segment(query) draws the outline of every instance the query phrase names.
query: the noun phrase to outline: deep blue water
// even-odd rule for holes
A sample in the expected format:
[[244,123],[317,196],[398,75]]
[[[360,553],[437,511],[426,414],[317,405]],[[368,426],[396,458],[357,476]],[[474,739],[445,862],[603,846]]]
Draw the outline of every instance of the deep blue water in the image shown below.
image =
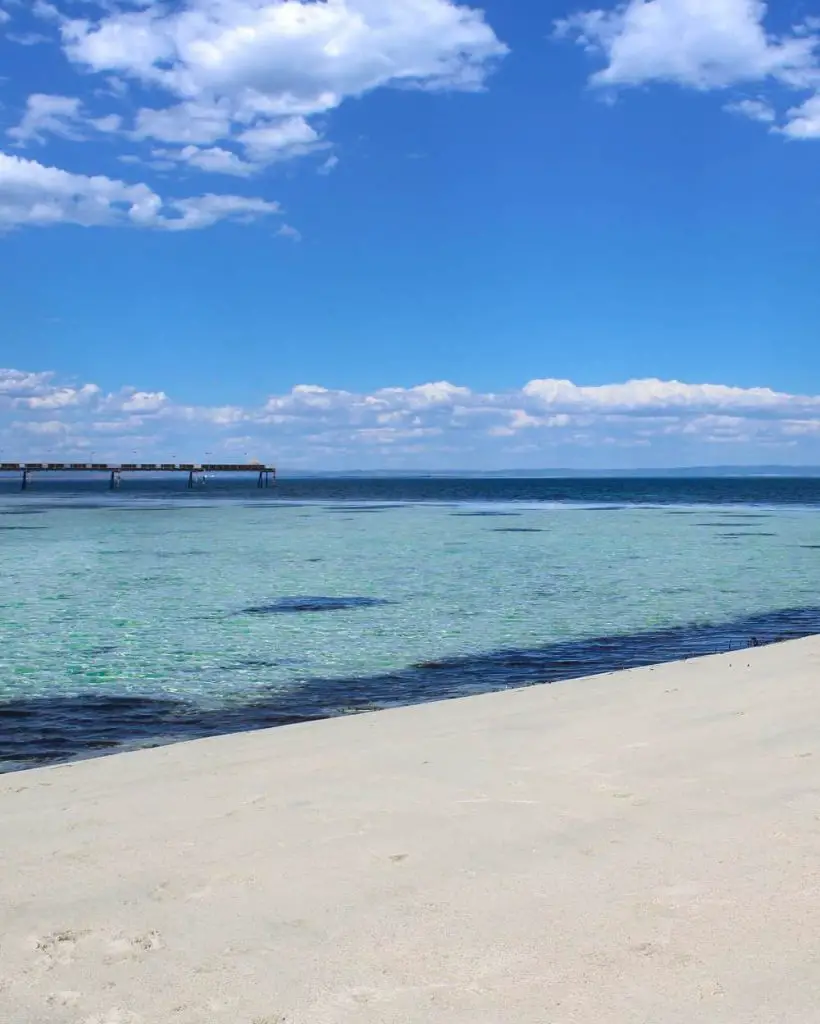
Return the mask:
[[[694,504],[720,505],[733,504],[820,505],[820,477],[682,478],[463,479],[445,478],[280,478],[270,490],[258,490],[252,480],[226,476],[209,479],[206,486],[187,492],[183,474],[155,480],[126,475],[118,495],[179,501],[235,496],[251,502],[267,500],[388,503],[405,502],[565,502],[613,505],[655,504],[659,505]],[[100,500],[108,495],[106,478],[71,480],[44,475],[35,478],[28,493],[29,497],[42,496],[43,501],[65,498]],[[0,495],[13,494],[19,487],[19,481],[5,474],[0,480]]]

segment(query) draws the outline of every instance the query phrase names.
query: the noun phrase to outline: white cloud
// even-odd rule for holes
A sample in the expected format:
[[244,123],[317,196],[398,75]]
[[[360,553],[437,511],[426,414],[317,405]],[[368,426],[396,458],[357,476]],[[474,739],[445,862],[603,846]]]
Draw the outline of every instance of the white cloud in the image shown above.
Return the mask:
[[272,124],[266,123],[246,130],[240,133],[237,140],[245,149],[247,157],[264,165],[280,159],[286,159],[307,153],[322,145],[319,135],[313,127],[302,117],[291,117]]
[[[523,393],[550,408],[567,410],[582,409],[593,411],[605,409],[609,412],[686,409],[694,410],[738,408],[756,410],[760,412],[774,410],[791,405],[795,400],[794,396],[776,392],[767,388],[745,388],[708,384],[694,385],[650,378],[630,381],[624,384],[580,387],[569,381],[552,379],[535,380],[524,386]],[[806,399],[815,407],[820,408],[820,398]]]
[[52,38],[41,33],[35,32],[26,32],[22,33],[8,32],[5,38],[10,42],[26,47],[53,42]]
[[68,408],[90,402],[100,394],[100,388],[94,384],[86,384],[78,388],[67,386],[55,387],[44,394],[16,400],[18,405],[24,405],[33,410],[47,409],[51,410]]
[[262,216],[280,212],[279,204],[260,199],[226,195],[209,194],[199,197],[176,200],[168,205],[181,216],[164,219],[161,224],[165,229],[175,231],[205,228],[225,219],[248,223]]
[[[97,74],[98,87],[68,95],[31,94],[19,122],[7,132],[16,147],[46,143],[54,137],[81,143],[101,136],[138,147],[137,152],[118,152],[115,159],[141,163],[155,170],[251,177],[272,164],[328,149],[324,116],[348,100],[385,86],[432,90],[479,90],[496,62],[508,51],[476,8],[450,0],[184,0],[171,4],[142,0],[33,0],[29,11],[59,32],[60,45],[77,75]],[[247,220],[276,210],[276,203],[232,196],[162,201],[148,184],[129,185],[100,175],[87,177],[30,162],[13,164],[1,157],[0,225],[93,224],[135,224],[177,231],[227,218]],[[330,172],[339,160],[331,154],[318,169]],[[132,97],[142,95],[153,104],[135,107]]]
[[182,7],[151,5],[140,11],[119,11],[94,20],[74,20],[62,25],[68,56],[96,70],[123,73],[161,87],[178,96],[223,95],[239,106],[255,93],[271,115],[313,114],[334,108],[345,96],[358,96],[377,87],[402,82],[452,88],[475,88],[484,78],[489,62],[507,52],[479,11],[444,0],[329,0],[325,2],[287,0],[191,0]]
[[383,388],[368,397],[376,404],[383,404],[404,406],[411,409],[416,409],[435,406],[447,406],[454,405],[460,400],[469,400],[472,394],[469,388],[457,386],[445,381],[441,381],[408,388]]
[[192,198],[164,200],[145,184],[129,184],[103,176],[90,176],[75,174],[16,156],[0,153],[0,228],[72,224],[86,227],[124,225],[170,231],[181,231],[207,227],[226,219],[244,222],[279,212],[278,204],[260,199],[225,195],[206,195]]
[[[602,57],[605,65],[591,75],[590,83],[597,88],[615,88],[665,82],[702,91],[755,84],[800,92],[815,92],[820,86],[820,20],[809,17],[778,36],[767,28],[768,5],[760,0],[629,0],[613,8],[580,11],[556,22],[556,36],[574,40],[593,56]],[[784,133],[795,138],[813,138],[820,135],[820,93],[788,112]],[[776,112],[772,100],[758,96],[736,99],[724,108],[775,128]]]
[[794,139],[815,139],[820,138],[820,91],[800,105],[791,109],[787,113],[788,121],[782,130],[785,135]]
[[8,130],[6,134],[20,144],[32,141],[43,142],[49,134],[71,139],[81,139],[83,135],[78,128],[81,104],[79,99],[65,96],[40,94],[34,94],[28,97],[25,113],[19,125]]
[[596,85],[635,85],[655,81],[666,81],[699,89],[711,89],[773,77],[793,82],[816,67],[814,51],[817,41],[813,35],[794,33],[778,38],[767,32],[763,22],[768,8],[761,0],[631,0],[611,11],[595,10],[572,15],[559,23],[559,34],[577,38],[585,46],[600,49],[608,63],[592,76]]
[[7,399],[13,397],[29,397],[47,392],[51,385],[54,374],[49,372],[32,372],[9,369],[0,369],[0,399]]
[[[507,52],[478,10],[445,0],[221,0],[190,0],[182,6],[149,4],[138,10],[113,10],[95,17],[63,19],[61,29],[66,53],[79,69],[111,73],[140,82],[168,95],[168,105],[138,110],[133,127],[132,138],[204,146],[234,142],[245,147],[247,159],[261,168],[271,162],[303,155],[323,146],[319,130],[306,119],[333,110],[345,100],[384,86],[471,90],[480,88],[493,63]],[[225,163],[229,173],[236,173],[234,162]]]
[[31,10],[33,15],[44,20],[56,22],[60,21],[62,17],[57,7],[45,0],[34,0],[31,6]]
[[124,412],[150,413],[159,411],[169,403],[168,396],[163,392],[152,392],[136,391],[123,398],[119,405],[119,409]]
[[7,130],[6,134],[20,146],[33,142],[43,143],[51,135],[75,141],[82,141],[87,138],[90,132],[110,133],[119,130],[121,123],[121,116],[113,114],[102,117],[92,118],[84,112],[81,101],[77,98],[50,94],[33,94],[28,97],[25,111],[19,124]]
[[277,232],[277,235],[281,237],[290,239],[291,241],[298,242],[302,240],[302,234],[294,227],[288,224],[283,224]]
[[724,109],[728,112],[737,114],[758,122],[766,124],[773,124],[776,120],[776,113],[771,104],[764,100],[749,98],[728,103]]
[[225,105],[196,102],[186,102],[161,109],[142,108],[137,113],[132,136],[136,139],[154,139],[165,142],[204,145],[211,144],[230,135],[231,115]]
[[771,390],[650,379],[591,386],[550,378],[535,380],[508,392],[480,392],[442,381],[411,387],[384,387],[365,394],[304,384],[271,396],[259,406],[178,404],[166,391],[126,388],[107,394],[94,384],[62,381],[53,374],[0,369],[0,445],[12,458],[43,457],[53,450],[79,454],[93,448],[101,458],[130,458],[136,445],[144,458],[201,458],[206,450],[229,457],[238,450],[253,450],[263,457],[297,466],[353,467],[417,465],[421,467],[518,466],[572,465],[578,460],[600,464],[620,457],[601,452],[637,450],[644,464],[708,462],[717,445],[722,461],[771,461],[767,448],[781,446],[791,458],[820,462],[820,396],[804,396]]
[[330,174],[338,165],[340,161],[338,155],[332,154],[319,166],[318,171],[319,174],[326,175]]
[[34,421],[30,422],[20,421],[13,421],[11,425],[12,430],[23,431],[29,434],[44,436],[53,436],[68,433],[70,429],[68,425],[62,421],[52,420],[46,421]]
[[207,147],[187,146],[180,150],[156,149],[152,151],[152,157],[172,166],[174,162],[182,163],[208,173],[225,174],[248,178],[259,170],[258,166],[244,161],[236,154],[220,147]]

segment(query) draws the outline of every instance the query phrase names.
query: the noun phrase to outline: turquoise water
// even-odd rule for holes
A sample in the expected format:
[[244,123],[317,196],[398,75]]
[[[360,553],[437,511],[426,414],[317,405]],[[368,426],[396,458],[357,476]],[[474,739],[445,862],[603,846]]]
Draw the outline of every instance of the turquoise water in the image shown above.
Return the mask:
[[[0,548],[3,564],[0,706],[66,698],[131,697],[173,701],[218,716],[220,710],[278,701],[299,715],[301,693],[310,694],[303,714],[335,713],[356,702],[357,681],[380,678],[377,706],[406,700],[399,674],[416,665],[434,672],[437,662],[489,657],[611,637],[684,630],[816,606],[820,553],[816,508],[742,505],[590,508],[543,502],[362,503],[250,501],[242,496],[177,500],[122,495],[78,504],[77,499],[49,502],[41,495],[5,495],[0,506]],[[347,688],[328,684],[325,702],[317,680],[347,680]],[[475,673],[469,674],[459,692],[475,689]],[[516,681],[498,677],[490,686]]]

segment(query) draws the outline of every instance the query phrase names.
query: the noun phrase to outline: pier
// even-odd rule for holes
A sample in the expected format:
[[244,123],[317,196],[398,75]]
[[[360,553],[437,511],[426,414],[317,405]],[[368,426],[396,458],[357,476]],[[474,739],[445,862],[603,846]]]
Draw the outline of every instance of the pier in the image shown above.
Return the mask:
[[107,475],[110,489],[114,490],[120,486],[123,474],[130,473],[174,473],[187,474],[187,488],[192,489],[199,483],[203,483],[208,474],[236,473],[256,474],[258,488],[268,488],[276,478],[276,471],[274,467],[258,463],[238,464],[152,463],[78,463],[36,462],[0,462],[0,472],[20,474],[21,490],[28,490],[34,474],[47,473],[98,473]]

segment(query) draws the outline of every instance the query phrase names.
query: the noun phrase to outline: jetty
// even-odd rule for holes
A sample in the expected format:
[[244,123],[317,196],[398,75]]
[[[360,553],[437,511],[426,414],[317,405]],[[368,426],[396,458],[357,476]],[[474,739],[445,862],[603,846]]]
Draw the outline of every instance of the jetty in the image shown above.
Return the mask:
[[213,474],[236,473],[256,474],[258,488],[268,488],[276,478],[276,471],[274,467],[256,462],[244,464],[213,463],[115,463],[47,462],[2,462],[0,466],[0,473],[11,473],[20,474],[21,490],[27,490],[34,475],[44,473],[98,473],[107,475],[110,489],[118,489],[125,473],[172,473],[187,474],[187,487],[192,490],[198,483],[203,483],[207,475]]

